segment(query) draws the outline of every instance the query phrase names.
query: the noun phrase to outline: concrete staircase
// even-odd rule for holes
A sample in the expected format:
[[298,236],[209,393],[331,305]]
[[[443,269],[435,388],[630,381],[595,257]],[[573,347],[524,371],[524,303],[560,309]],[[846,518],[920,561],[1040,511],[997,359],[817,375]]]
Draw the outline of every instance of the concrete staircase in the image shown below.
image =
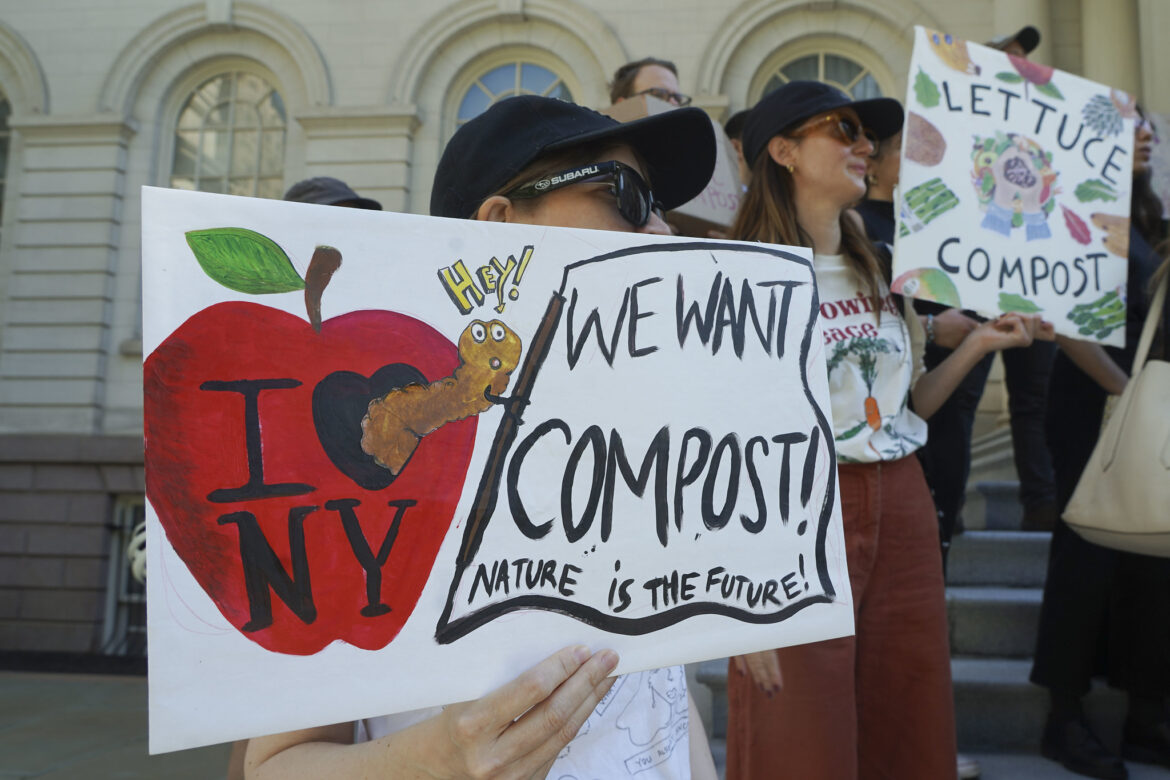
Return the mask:
[[[1047,711],[1047,692],[1028,681],[1047,564],[1050,533],[1019,531],[1018,486],[1002,473],[1006,460],[1001,447],[987,446],[983,452],[983,479],[973,482],[965,516],[972,519],[966,532],[955,537],[949,557],[947,597],[959,751],[977,757],[983,768],[982,780],[1061,780],[1078,777],[1038,755],[1039,741]],[[726,730],[726,659],[695,664],[690,671],[721,774]],[[1114,749],[1119,742],[1125,704],[1123,696],[1100,684],[1086,699],[1086,712],[1102,739]],[[1129,763],[1131,780],[1170,780],[1170,770]]]

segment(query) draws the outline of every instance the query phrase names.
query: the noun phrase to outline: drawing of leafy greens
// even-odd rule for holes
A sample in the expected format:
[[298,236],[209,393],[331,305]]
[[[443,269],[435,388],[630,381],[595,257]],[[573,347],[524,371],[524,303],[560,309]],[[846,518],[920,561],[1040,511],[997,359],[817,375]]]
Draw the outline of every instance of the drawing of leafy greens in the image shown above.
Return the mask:
[[1000,292],[998,304],[1001,312],[1036,313],[1044,310],[1040,307],[1033,302],[1019,295]]
[[1092,179],[1079,183],[1074,193],[1078,200],[1083,203],[1098,200],[1109,202],[1119,199],[1116,191],[1111,185],[1100,179]]
[[1124,326],[1126,318],[1126,303],[1121,289],[1110,291],[1091,303],[1078,304],[1068,312],[1068,319],[1078,326],[1078,333],[1083,336],[1094,336],[1098,339],[1105,339],[1113,330]]
[[930,108],[937,106],[940,100],[940,93],[935,83],[925,72],[922,68],[919,68],[914,87],[916,96],[920,104],[925,107]]

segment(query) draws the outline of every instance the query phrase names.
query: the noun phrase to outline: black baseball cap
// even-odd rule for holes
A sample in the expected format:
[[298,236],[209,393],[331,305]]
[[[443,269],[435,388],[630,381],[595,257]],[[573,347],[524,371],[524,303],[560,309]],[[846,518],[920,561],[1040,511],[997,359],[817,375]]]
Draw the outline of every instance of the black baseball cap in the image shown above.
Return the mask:
[[1013,34],[1000,35],[990,41],[986,45],[992,48],[1003,50],[1012,42],[1017,42],[1026,54],[1034,50],[1040,42],[1040,33],[1036,27],[1027,25]]
[[649,181],[656,197],[668,211],[698,196],[710,181],[714,169],[716,150],[711,119],[699,108],[678,108],[623,124],[591,109],[553,98],[525,95],[502,99],[458,129],[445,148],[438,165],[431,194],[430,211],[433,216],[468,218],[486,200],[542,154],[598,141],[629,144],[647,164]]
[[322,176],[303,180],[291,186],[284,196],[282,200],[327,205],[344,204],[359,208],[373,210],[382,210],[381,204],[375,200],[361,197],[344,182],[335,178]]
[[893,98],[877,98],[856,101],[836,87],[817,81],[791,81],[764,96],[751,110],[745,122],[742,140],[745,159],[751,166],[773,137],[794,128],[813,116],[839,108],[850,107],[856,112],[862,123],[880,139],[888,138],[900,130],[903,123],[903,110],[901,104]]

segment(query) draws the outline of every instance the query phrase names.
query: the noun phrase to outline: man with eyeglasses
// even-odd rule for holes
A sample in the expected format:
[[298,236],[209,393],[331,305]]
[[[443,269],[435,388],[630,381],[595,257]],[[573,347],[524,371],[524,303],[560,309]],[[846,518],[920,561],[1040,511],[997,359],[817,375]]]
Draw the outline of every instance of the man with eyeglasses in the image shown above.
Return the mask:
[[648,95],[680,107],[690,105],[692,98],[680,92],[677,68],[673,62],[652,57],[646,58],[623,65],[615,73],[610,92],[611,103],[615,104],[623,100],[641,95]]

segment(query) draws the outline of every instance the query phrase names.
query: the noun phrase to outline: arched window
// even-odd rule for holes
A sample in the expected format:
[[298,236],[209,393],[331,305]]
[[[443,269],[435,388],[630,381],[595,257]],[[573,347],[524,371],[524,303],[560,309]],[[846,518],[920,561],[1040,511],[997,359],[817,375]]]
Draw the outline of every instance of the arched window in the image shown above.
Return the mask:
[[287,119],[284,104],[278,91],[260,76],[242,71],[235,71],[210,78],[195,89],[180,110],[176,127],[170,186],[177,188],[238,195],[280,198],[283,191],[284,150]]
[[813,80],[828,83],[841,89],[857,100],[882,97],[882,90],[869,69],[848,57],[823,51],[804,55],[784,62],[774,69],[764,86],[761,95],[767,94],[792,80]]
[[480,114],[497,101],[511,96],[532,94],[555,98],[570,102],[574,99],[569,89],[560,76],[548,68],[532,62],[515,61],[496,66],[477,76],[464,92],[456,113],[456,125],[461,125]]
[[3,206],[6,187],[7,170],[10,136],[9,119],[11,112],[11,105],[7,99],[0,95],[0,225],[3,225]]

